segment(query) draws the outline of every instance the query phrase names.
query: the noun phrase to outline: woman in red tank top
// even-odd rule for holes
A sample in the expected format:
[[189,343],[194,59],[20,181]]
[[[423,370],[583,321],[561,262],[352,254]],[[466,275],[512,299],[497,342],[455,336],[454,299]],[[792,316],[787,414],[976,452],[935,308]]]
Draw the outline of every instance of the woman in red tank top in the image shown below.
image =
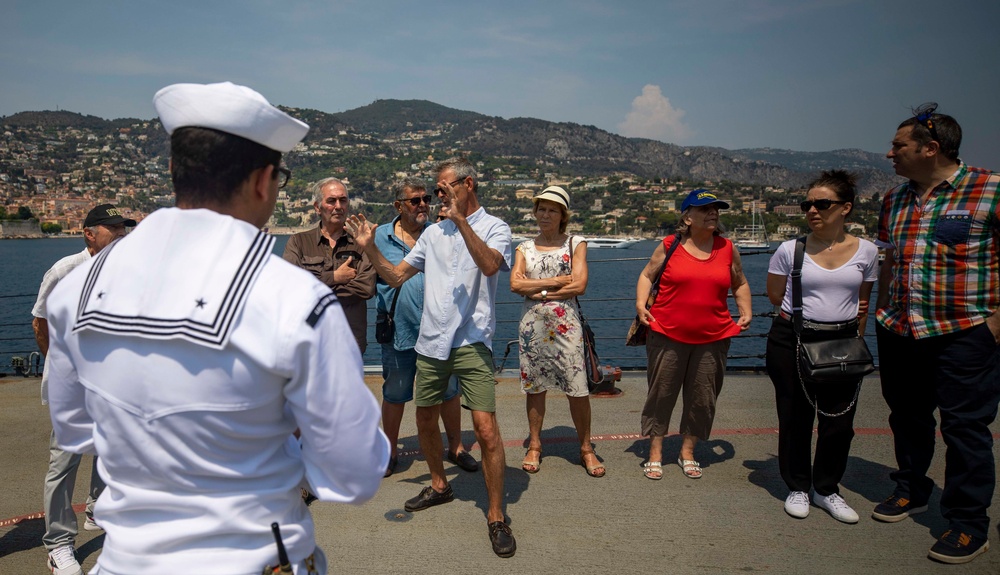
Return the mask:
[[[693,453],[699,439],[708,440],[714,419],[716,400],[721,390],[730,338],[748,328],[752,314],[750,289],[743,274],[740,257],[730,241],[720,236],[719,210],[730,207],[707,190],[693,190],[684,201],[678,230],[680,242],[668,261],[665,256],[678,236],[667,237],[656,249],[637,282],[636,307],[640,322],[650,327],[647,342],[648,376],[648,393],[641,420],[642,435],[650,437],[650,454],[644,465],[644,475],[650,479],[660,479],[662,475],[662,445],[676,401],[682,390],[684,397],[680,429],[683,439],[677,461],[686,477],[701,478],[702,470]],[[739,319],[734,321],[728,309],[727,296],[731,290],[739,312]],[[654,304],[647,310],[646,303],[655,281],[659,288]]]

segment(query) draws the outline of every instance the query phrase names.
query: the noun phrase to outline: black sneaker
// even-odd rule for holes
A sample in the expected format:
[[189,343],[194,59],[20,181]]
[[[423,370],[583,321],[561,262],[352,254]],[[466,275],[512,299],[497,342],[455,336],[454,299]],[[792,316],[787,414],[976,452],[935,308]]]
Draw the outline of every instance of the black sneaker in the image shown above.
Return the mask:
[[918,514],[927,510],[927,504],[921,505],[915,505],[908,499],[894,494],[876,506],[872,514],[872,518],[882,522],[893,523],[898,522],[912,515]]
[[932,547],[929,552],[928,557],[939,562],[950,564],[966,564],[989,549],[989,540],[948,529]]
[[438,505],[450,502],[454,499],[454,493],[449,483],[444,492],[439,493],[430,486],[423,489],[418,496],[406,501],[404,505],[404,509],[409,512],[414,512]]
[[501,521],[496,521],[488,523],[489,535],[493,549],[496,555],[502,558],[508,558],[513,556],[516,551],[516,542],[508,525]]

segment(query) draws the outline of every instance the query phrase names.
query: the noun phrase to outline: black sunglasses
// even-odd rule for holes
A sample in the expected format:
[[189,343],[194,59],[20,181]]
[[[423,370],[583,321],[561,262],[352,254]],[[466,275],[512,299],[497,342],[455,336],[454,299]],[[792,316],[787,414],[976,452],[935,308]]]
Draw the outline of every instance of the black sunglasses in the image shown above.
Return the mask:
[[[436,196],[437,195],[446,193],[444,189],[440,187],[438,187],[433,190]],[[460,178],[448,184],[449,186],[453,186],[459,182],[463,182],[466,178]]]
[[933,141],[941,142],[936,131],[932,118],[939,104],[932,102],[920,105],[914,112],[914,117],[916,121],[927,128]]
[[813,206],[819,211],[824,211],[835,205],[845,204],[849,202],[845,201],[842,201],[826,199],[821,199],[813,201],[804,201],[800,203],[800,208],[802,212],[808,212]]
[[291,179],[291,173],[290,169],[283,167],[277,167],[276,169],[278,173],[278,188],[284,188]]
[[398,200],[401,202],[408,202],[414,207],[418,207],[420,204],[422,202],[428,205],[430,205],[434,198],[430,195],[420,196],[406,199]]

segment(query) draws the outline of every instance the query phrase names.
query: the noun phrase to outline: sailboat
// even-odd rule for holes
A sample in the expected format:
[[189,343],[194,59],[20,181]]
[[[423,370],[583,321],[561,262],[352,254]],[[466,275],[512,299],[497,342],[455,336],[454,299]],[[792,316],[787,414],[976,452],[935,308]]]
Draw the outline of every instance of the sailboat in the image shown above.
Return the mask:
[[754,201],[752,213],[751,225],[737,228],[734,233],[734,245],[739,248],[742,253],[752,253],[768,250],[770,246],[767,239],[766,229],[764,224],[763,215],[759,213],[759,202]]

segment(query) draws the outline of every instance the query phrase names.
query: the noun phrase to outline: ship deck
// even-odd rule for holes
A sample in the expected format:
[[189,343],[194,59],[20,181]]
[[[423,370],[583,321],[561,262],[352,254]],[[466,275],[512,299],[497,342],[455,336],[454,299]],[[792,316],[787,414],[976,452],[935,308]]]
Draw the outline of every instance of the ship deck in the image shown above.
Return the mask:
[[[1000,549],[991,550],[965,566],[945,566],[926,559],[927,550],[947,526],[938,509],[944,466],[944,447],[941,440],[929,474],[936,484],[929,511],[893,525],[870,520],[871,508],[893,490],[888,474],[894,467],[892,440],[877,374],[865,379],[856,420],[856,433],[841,493],[863,518],[857,525],[841,524],[815,506],[806,520],[787,517],[782,506],[787,491],[779,475],[773,389],[767,376],[727,373],[711,440],[698,445],[697,457],[705,468],[702,480],[687,480],[676,465],[666,464],[679,448],[675,411],[672,435],[665,440],[664,480],[650,482],[640,473],[648,445],[637,433],[646,387],[644,372],[626,372],[619,383],[620,395],[592,400],[594,444],[608,471],[604,479],[589,478],[578,463],[578,449],[566,402],[556,393],[550,394],[543,436],[545,444],[540,472],[531,476],[520,470],[527,433],[523,397],[514,378],[502,377],[497,388],[498,417],[505,442],[507,460],[505,510],[519,545],[515,558],[495,558],[488,541],[484,514],[486,498],[482,477],[445,464],[457,497],[453,503],[414,514],[403,512],[403,503],[429,482],[427,470],[418,451],[412,407],[408,409],[401,432],[402,453],[397,473],[384,481],[375,498],[360,507],[318,502],[311,506],[319,543],[329,557],[331,573],[430,573],[474,571],[478,573],[628,573],[909,574],[913,573],[1000,574]],[[0,479],[5,491],[0,503],[0,573],[42,573],[45,563],[40,514],[50,426],[46,410],[38,400],[38,378],[0,378],[0,407],[5,432],[0,439]],[[81,531],[76,543],[86,569],[94,566],[104,540],[104,533]],[[89,473],[79,473],[74,501],[82,508]],[[469,415],[462,420],[467,445],[474,441]],[[1000,543],[995,510],[991,531],[994,546]],[[379,377],[368,377],[369,388],[379,398]],[[1000,437],[1000,424],[993,423],[994,438]]]

